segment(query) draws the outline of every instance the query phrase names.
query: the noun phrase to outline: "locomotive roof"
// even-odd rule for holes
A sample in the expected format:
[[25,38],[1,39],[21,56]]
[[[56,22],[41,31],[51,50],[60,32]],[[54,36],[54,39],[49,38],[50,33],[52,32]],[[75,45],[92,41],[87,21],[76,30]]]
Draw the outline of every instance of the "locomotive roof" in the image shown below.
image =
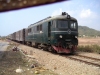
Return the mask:
[[[43,23],[51,20],[62,19],[67,19],[67,15],[56,15],[58,16],[54,16],[52,17],[50,16],[37,22],[33,24],[32,23],[29,27],[28,25],[29,28]],[[76,20],[77,21],[74,17],[70,17],[71,20]]]

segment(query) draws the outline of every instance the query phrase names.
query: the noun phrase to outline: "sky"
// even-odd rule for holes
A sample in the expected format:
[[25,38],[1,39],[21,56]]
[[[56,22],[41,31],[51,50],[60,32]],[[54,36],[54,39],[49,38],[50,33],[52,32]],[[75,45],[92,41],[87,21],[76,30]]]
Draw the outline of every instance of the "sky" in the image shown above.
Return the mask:
[[31,24],[32,24],[49,16],[53,16],[61,14],[61,12],[66,12],[71,16],[77,19],[78,21],[78,25],[85,26],[89,26],[87,27],[92,28],[100,31],[100,0],[68,0],[70,1],[66,1],[58,3],[57,3],[46,5],[45,5],[34,7],[23,9],[12,11],[11,11],[0,13],[0,36],[6,36],[12,33],[22,29],[25,28],[26,28]]

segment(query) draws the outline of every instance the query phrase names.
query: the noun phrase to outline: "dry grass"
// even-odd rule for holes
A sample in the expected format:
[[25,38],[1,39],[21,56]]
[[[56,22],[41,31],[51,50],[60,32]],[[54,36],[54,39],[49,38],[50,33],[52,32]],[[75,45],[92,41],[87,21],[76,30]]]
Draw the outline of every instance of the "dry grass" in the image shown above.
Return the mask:
[[[34,72],[36,72],[36,68],[38,68],[38,70],[37,70],[39,74],[44,75],[58,75],[53,72],[47,69],[41,70],[42,69],[38,67],[42,66],[37,62],[36,63],[36,59],[31,59],[27,57],[26,57],[23,55],[22,55],[20,51],[16,51],[16,52],[11,50],[12,48],[15,44],[12,44],[8,46],[7,51],[5,51],[1,59],[0,60],[0,75],[38,75]],[[20,74],[15,72],[15,70],[19,68],[20,65],[20,68],[24,71],[21,73]],[[35,68],[31,68],[31,65],[34,64],[38,66]]]
[[79,46],[78,47],[78,51],[87,52],[89,52],[100,53],[100,46],[98,45],[88,45],[82,46],[83,45]]
[[99,45],[100,45],[100,38],[96,38],[90,37],[92,38],[78,38],[79,42],[79,45],[96,45],[94,44]]
[[89,52],[91,52],[100,53],[100,38],[79,38],[79,42],[78,51]]

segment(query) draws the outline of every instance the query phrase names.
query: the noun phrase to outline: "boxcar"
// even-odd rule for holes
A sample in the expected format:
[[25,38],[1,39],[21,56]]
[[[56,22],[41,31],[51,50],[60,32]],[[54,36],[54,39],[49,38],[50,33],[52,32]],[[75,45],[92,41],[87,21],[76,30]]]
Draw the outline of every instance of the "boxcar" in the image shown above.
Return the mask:
[[20,37],[19,32],[21,31],[17,31],[16,34],[16,41],[19,42],[20,41]]

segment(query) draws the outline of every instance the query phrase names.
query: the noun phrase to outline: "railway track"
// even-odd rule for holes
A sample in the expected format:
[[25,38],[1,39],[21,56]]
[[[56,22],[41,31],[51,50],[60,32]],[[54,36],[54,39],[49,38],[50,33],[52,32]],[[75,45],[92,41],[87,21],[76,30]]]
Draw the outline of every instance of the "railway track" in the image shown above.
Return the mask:
[[87,58],[98,61],[100,61],[100,59],[99,58],[95,58],[87,56],[77,54],[79,55],[76,56]]
[[[79,61],[87,64],[92,65],[99,67],[100,67],[100,59],[87,56],[77,54],[75,55],[71,55],[67,56],[65,55],[60,55],[63,56],[72,60]],[[55,54],[55,53],[54,52],[54,54]]]
[[73,60],[82,62],[86,64],[95,66],[100,67],[100,59],[95,58],[86,56],[80,55],[75,55],[71,56],[63,56],[72,60]]

